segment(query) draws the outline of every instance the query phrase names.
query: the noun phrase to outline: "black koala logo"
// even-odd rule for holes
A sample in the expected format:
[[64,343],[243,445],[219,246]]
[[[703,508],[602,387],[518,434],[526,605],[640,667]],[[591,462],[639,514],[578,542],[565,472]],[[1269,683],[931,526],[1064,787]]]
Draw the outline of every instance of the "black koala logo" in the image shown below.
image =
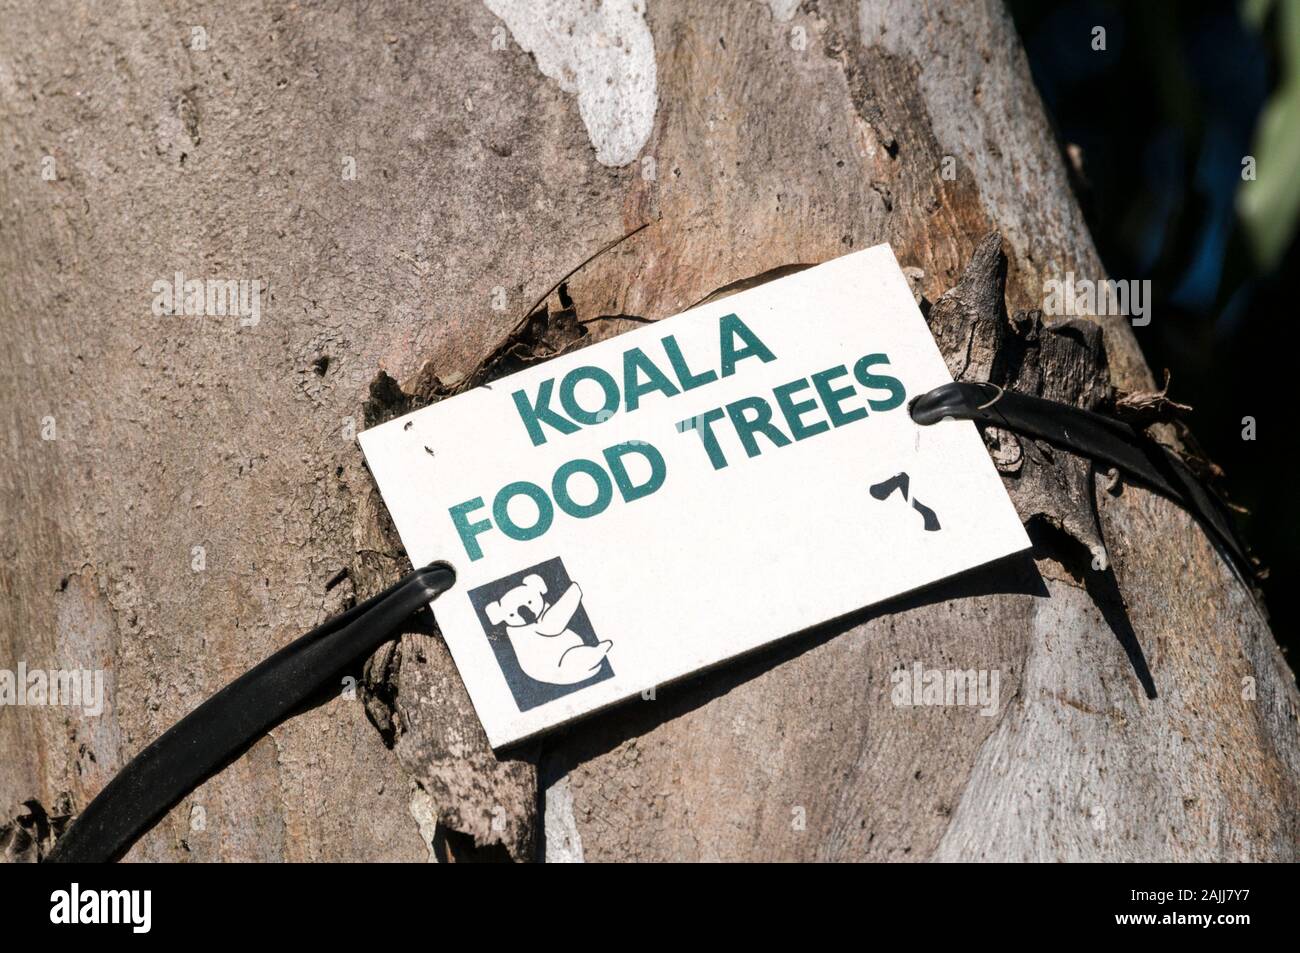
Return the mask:
[[614,642],[596,637],[582,602],[583,592],[570,578],[558,557],[469,591],[469,596],[521,712],[614,676],[608,657]]

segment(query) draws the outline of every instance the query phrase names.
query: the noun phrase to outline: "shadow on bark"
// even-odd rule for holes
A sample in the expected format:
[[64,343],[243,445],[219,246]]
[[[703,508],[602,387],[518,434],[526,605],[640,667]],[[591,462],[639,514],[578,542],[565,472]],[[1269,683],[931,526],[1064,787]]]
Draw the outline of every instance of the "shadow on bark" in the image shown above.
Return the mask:
[[1127,614],[1118,582],[1112,569],[1108,567],[1104,570],[1086,573],[1084,579],[1087,592],[1102,613],[1105,620],[1124,650],[1148,699],[1153,700],[1159,696],[1144,654]]
[[[1054,559],[1081,582],[1124,651],[1147,698],[1153,700],[1159,697],[1153,677],[1125,606],[1118,581],[1112,568],[1093,569],[1092,554],[1085,544],[1063,529],[1045,519],[1031,519],[1025,527],[1034,545],[1035,555]],[[1220,555],[1231,564],[1229,555],[1220,547]]]
[[[644,705],[641,699],[630,700],[544,740],[538,766],[541,792],[578,765],[606,753],[623,743],[700,707],[763,674],[867,622],[904,611],[976,596],[1017,595],[1048,597],[1048,591],[1031,553],[1021,553],[988,564],[961,576],[841,617],[711,670],[656,690],[656,705]],[[773,580],[774,589],[781,581]]]
[[1113,570],[1091,571],[1091,555],[1085,546],[1049,524],[1032,521],[1029,528],[1034,547],[1031,553],[1018,554],[989,564],[967,574],[829,622],[719,668],[657,691],[657,705],[647,706],[634,699],[545,739],[539,757],[539,830],[544,829],[544,791],[576,767],[703,705],[865,622],[900,612],[975,596],[1026,595],[1048,598],[1049,592],[1034,559],[1048,557],[1077,568],[1082,558],[1085,569],[1077,574],[1126,655],[1148,699],[1158,698],[1154,680],[1124,604]]

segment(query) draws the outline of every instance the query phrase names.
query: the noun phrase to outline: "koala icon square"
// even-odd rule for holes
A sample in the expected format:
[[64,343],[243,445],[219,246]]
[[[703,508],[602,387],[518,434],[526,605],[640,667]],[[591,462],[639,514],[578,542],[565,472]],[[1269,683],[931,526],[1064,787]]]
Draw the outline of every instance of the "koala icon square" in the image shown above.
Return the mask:
[[561,561],[556,558],[470,591],[470,598],[521,712],[614,675],[608,657],[613,642],[596,636],[582,604],[583,594],[579,586],[570,579]]

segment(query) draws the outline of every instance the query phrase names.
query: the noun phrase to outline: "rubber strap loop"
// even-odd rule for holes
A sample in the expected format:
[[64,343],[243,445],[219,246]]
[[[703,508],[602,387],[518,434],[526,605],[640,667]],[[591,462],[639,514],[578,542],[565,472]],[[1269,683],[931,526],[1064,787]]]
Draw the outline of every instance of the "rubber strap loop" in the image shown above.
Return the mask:
[[1010,391],[987,382],[958,382],[942,385],[913,399],[908,409],[914,421],[927,426],[945,419],[964,419],[997,426],[1026,436],[1041,439],[1074,453],[1110,464],[1134,480],[1175,501],[1205,525],[1210,535],[1235,559],[1246,578],[1253,578],[1252,564],[1233,529],[1231,516],[1219,500],[1210,493],[1177,455],[1120,420],[1065,404]]
[[191,791],[243,753],[249,746],[339,679],[353,665],[399,633],[404,621],[453,585],[456,573],[446,563],[435,563],[413,572],[385,591],[322,624],[274,654],[209,698],[133,758],[99,793],[59,839],[45,862],[106,862],[120,858],[134,842]]
[[[454,584],[455,573],[446,563],[436,563],[412,573],[384,592],[327,621],[238,678],[202,704],[138,754],[105,787],[61,837],[45,862],[103,862],[117,859],[179,801],[345,672],[352,664],[395,636],[406,619]],[[1250,577],[1251,564],[1233,531],[1230,516],[1176,455],[1121,421],[1065,404],[1013,392],[989,383],[959,382],[943,385],[913,399],[908,410],[917,424],[930,425],[946,419],[964,419],[997,426],[1115,466],[1134,480],[1174,500],[1199,519]]]

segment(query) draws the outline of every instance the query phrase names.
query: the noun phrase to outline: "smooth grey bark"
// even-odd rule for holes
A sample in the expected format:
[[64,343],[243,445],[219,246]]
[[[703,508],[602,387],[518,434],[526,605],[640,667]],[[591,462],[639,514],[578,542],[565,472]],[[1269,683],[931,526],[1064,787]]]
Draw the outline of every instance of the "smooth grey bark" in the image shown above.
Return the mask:
[[[1133,331],[1119,318],[1046,327],[1033,310],[1049,277],[1103,275],[1008,17],[997,3],[646,3],[654,66],[654,122],[635,162],[609,167],[596,158],[609,129],[583,112],[582,83],[519,47],[528,25],[478,3],[130,5],[117,14],[0,0],[0,330],[0,405],[10,445],[0,477],[0,664],[107,669],[110,709],[99,719],[52,707],[0,708],[0,821],[10,856],[33,858],[133,753],[228,680],[299,633],[399,576],[406,564],[352,436],[359,427],[550,354],[677,312],[729,283],[889,240],[914,281],[953,372],[1099,408],[1153,384]],[[415,630],[368,662],[359,688],[286,723],[181,804],[130,853],[130,859],[415,859],[471,856],[568,859],[1296,859],[1299,756],[1296,686],[1252,597],[1190,517],[1173,504],[1130,485],[1104,491],[1083,460],[994,433],[989,447],[1036,542],[1035,552],[619,708],[501,758],[491,753],[437,633]],[[266,281],[261,322],[152,314],[152,284],[176,273]],[[999,712],[892,706],[890,673],[911,664],[1001,672]],[[1104,538],[1112,571],[1091,569]],[[192,49],[193,26],[205,28],[208,49]]]

